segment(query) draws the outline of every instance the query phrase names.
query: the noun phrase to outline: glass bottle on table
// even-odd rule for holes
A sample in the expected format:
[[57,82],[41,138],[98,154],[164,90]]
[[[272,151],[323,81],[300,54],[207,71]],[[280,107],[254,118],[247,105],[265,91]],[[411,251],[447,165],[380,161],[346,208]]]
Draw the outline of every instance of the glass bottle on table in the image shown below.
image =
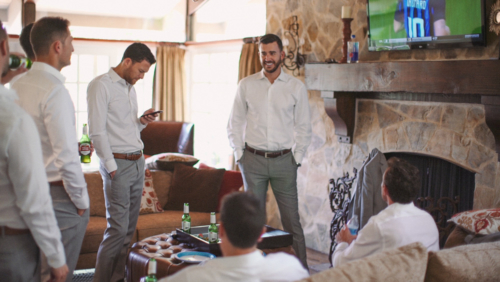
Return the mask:
[[79,143],[79,150],[81,158],[81,163],[90,163],[91,161],[90,152],[91,154],[91,141],[88,135],[88,129],[87,124],[83,124],[83,129],[82,136]]
[[218,243],[218,228],[216,224],[216,216],[215,212],[212,212],[210,218],[210,223],[211,223],[208,230],[209,231],[208,235],[209,241],[210,244],[214,244]]
[[150,258],[149,260],[148,267],[148,274],[146,278],[145,276],[144,282],[156,282],[158,281],[156,277],[157,265],[156,261],[154,258]]
[[189,203],[184,203],[184,213],[182,217],[182,230],[187,233],[190,234],[191,232],[191,218],[189,214]]

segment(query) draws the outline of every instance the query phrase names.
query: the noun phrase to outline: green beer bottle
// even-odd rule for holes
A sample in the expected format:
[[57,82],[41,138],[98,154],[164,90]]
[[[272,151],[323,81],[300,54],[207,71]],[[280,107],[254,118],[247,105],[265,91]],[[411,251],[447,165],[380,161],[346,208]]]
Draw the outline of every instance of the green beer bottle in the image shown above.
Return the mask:
[[182,217],[182,230],[185,232],[190,234],[191,232],[191,218],[189,214],[189,203],[185,203],[184,206],[184,213]]
[[157,266],[156,265],[156,261],[154,258],[150,258],[149,260],[148,267],[148,276],[143,280],[146,282],[157,282],[156,273]]
[[208,230],[209,232],[208,236],[210,245],[211,244],[215,244],[218,243],[218,228],[216,224],[216,217],[215,212],[212,212],[210,218],[210,223],[211,223]]
[[29,58],[23,58],[13,54],[10,54],[9,59],[9,68],[12,69],[16,69],[20,67],[23,63],[25,64],[25,68],[31,68],[32,62]]
[[88,131],[87,124],[84,124],[83,127],[82,137],[81,137],[79,146],[79,150],[81,157],[81,163],[90,163],[91,161],[90,152],[91,154],[91,141],[88,135]]

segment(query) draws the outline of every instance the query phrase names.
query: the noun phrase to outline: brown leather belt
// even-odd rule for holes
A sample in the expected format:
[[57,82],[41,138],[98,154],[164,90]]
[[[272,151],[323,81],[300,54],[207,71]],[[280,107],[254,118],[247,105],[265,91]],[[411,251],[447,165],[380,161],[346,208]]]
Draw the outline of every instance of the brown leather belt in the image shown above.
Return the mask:
[[55,186],[64,186],[63,182],[64,181],[61,180],[57,181],[49,182],[50,185]]
[[115,159],[122,159],[134,161],[140,159],[142,155],[142,152],[138,154],[136,153],[129,153],[125,154],[117,153],[113,153]]
[[1,231],[1,234],[8,235],[20,235],[30,233],[30,230],[28,229],[18,229],[10,228],[6,226],[2,226],[0,227]]
[[274,158],[285,155],[286,154],[292,151],[290,150],[292,149],[287,149],[280,151],[268,152],[257,150],[246,145],[245,148],[245,149],[249,151],[250,153],[255,154],[262,156],[263,156],[266,158]]

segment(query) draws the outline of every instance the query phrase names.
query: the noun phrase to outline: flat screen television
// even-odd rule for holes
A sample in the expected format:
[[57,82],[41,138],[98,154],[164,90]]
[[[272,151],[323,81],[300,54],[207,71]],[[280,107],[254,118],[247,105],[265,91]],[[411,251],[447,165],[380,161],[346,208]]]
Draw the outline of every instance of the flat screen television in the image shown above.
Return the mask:
[[484,0],[368,0],[368,15],[369,31],[368,42],[370,51],[379,51],[402,50],[430,48],[454,48],[478,46],[486,46],[486,40],[484,6]]

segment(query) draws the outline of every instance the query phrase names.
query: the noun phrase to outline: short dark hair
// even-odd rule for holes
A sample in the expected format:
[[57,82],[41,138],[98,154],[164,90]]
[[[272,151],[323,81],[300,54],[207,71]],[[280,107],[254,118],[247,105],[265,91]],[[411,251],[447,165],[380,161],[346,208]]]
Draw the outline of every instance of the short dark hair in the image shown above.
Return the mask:
[[146,59],[151,65],[155,63],[157,61],[156,60],[150,49],[145,44],[136,42],[127,47],[122,58],[122,61],[126,59],[126,58],[130,58],[134,63],[141,62]]
[[35,22],[33,26],[32,30],[30,34],[30,39],[33,50],[36,56],[47,55],[49,52],[51,44],[56,41],[59,40],[63,41],[68,35],[69,37],[68,29],[70,22],[66,19],[59,17],[44,17]]
[[30,38],[30,34],[34,24],[32,23],[31,23],[27,25],[22,29],[19,39],[20,43],[28,58],[29,58],[34,61],[35,57],[35,56],[32,45],[31,44]]
[[395,157],[391,157],[388,162],[388,167],[385,173],[383,183],[387,188],[390,198],[395,202],[405,204],[409,203],[416,198],[420,189],[420,181],[419,170],[408,162],[402,159]]
[[235,247],[245,249],[256,245],[266,221],[266,216],[265,211],[262,207],[258,198],[252,194],[245,192],[234,192],[224,197],[221,210],[221,221],[230,243]]
[[269,43],[277,42],[280,51],[283,51],[283,44],[281,40],[277,35],[273,34],[266,34],[260,38],[259,44],[271,44]]

